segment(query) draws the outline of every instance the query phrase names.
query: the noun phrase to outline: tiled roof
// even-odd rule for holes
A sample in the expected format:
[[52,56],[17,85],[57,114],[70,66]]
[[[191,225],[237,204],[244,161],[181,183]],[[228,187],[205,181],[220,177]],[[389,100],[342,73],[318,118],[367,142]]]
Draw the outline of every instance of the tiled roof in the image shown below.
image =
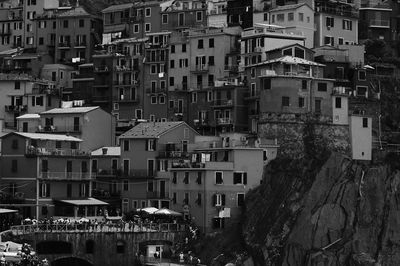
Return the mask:
[[322,64],[321,64],[311,61],[301,58],[290,56],[284,56],[282,57],[270,60],[255,64],[247,66],[248,67],[260,66],[261,65],[270,64],[279,62],[282,63],[298,65],[298,64],[302,65],[319,66],[326,66]]
[[95,106],[91,107],[81,107],[63,108],[56,108],[40,113],[43,114],[73,114],[86,113],[99,108],[98,106]]
[[[91,155],[94,156],[120,156],[121,154],[121,148],[119,147],[103,147],[101,148],[100,148],[91,152]],[[107,149],[107,153],[105,154],[103,154],[103,149]]]
[[298,4],[286,5],[282,6],[278,6],[275,8],[270,10],[270,12],[279,11],[287,10],[296,9],[304,5],[308,5],[305,3],[300,3]]
[[38,114],[25,114],[23,115],[19,116],[15,119],[40,119],[40,115]]
[[185,123],[186,122],[180,121],[178,122],[143,122],[137,125],[128,131],[124,133],[119,137],[121,138],[157,138],[168,131],[176,127]]
[[67,11],[63,12],[58,15],[58,17],[70,17],[87,16],[91,16],[84,8],[79,6],[79,7],[74,8]]
[[50,134],[38,133],[18,132],[13,132],[9,134],[16,134],[30,139],[45,140],[64,141],[70,141],[77,142],[81,142],[82,140],[78,138],[70,136],[57,134]]
[[112,12],[121,11],[129,8],[133,6],[133,3],[127,3],[125,4],[113,5],[106,8],[101,11],[103,13]]

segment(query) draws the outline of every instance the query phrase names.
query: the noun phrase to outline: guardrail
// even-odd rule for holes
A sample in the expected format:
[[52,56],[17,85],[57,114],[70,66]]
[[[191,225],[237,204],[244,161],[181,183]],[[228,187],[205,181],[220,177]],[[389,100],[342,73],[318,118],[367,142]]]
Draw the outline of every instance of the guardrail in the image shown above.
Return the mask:
[[174,232],[185,232],[187,225],[183,224],[170,223],[166,223],[132,224],[127,223],[117,224],[97,224],[99,225],[85,223],[79,224],[46,224],[24,225],[12,226],[10,229],[13,235],[23,235],[35,233],[58,232],[92,232],[96,233],[109,232]]

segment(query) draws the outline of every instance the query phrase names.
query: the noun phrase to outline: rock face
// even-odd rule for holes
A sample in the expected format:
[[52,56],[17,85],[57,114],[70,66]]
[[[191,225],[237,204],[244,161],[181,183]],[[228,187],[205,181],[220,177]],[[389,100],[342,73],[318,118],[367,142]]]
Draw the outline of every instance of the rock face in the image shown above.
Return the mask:
[[245,241],[253,252],[252,256],[256,265],[329,265],[400,265],[400,170],[393,164],[368,165],[353,161],[342,155],[334,153],[322,164],[312,160],[281,160],[273,163],[266,169],[263,185],[248,194],[246,214],[243,229]]

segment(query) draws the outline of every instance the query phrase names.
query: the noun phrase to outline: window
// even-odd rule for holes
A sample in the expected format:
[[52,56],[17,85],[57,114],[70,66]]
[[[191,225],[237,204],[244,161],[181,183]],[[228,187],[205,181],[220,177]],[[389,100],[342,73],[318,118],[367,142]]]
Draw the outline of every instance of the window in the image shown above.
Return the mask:
[[175,45],[171,45],[170,50],[172,54],[175,53]]
[[214,38],[210,38],[209,41],[209,48],[213,48],[214,46]]
[[167,24],[168,22],[168,14],[162,14],[162,24]]
[[169,100],[169,108],[174,108],[175,106],[175,101],[173,100]]
[[201,11],[197,11],[196,14],[196,21],[198,22],[203,21],[203,12]]
[[175,60],[170,60],[170,67],[171,69],[175,68]]
[[147,184],[147,191],[149,192],[153,192],[154,188],[154,184],[153,181],[148,181]]
[[118,240],[116,246],[116,252],[119,254],[125,253],[125,245],[124,241],[120,240]]
[[153,74],[157,74],[157,65],[152,64],[151,66],[150,73]]
[[146,150],[149,151],[155,151],[156,149],[156,140],[154,139],[148,139],[146,142]]
[[39,186],[39,196],[42,197],[50,197],[50,184],[46,183],[40,183]]
[[247,173],[245,172],[234,172],[233,175],[233,184],[241,184],[246,185],[247,183]]
[[279,22],[283,22],[284,20],[284,14],[277,14],[277,21]]
[[128,180],[124,180],[123,183],[123,190],[125,191],[129,191],[129,181]]
[[159,104],[165,104],[165,96],[159,96]]
[[196,183],[200,185],[201,183],[202,185],[202,172],[197,172],[197,176]]
[[262,79],[262,85],[264,90],[267,90],[271,89],[271,79]]
[[157,96],[151,96],[151,104],[157,104]]
[[172,181],[173,184],[177,184],[177,172],[173,172],[173,176]]
[[13,139],[12,144],[12,149],[18,149],[18,142],[19,144],[18,139]]
[[321,113],[321,99],[315,99],[315,113]]
[[340,37],[338,39],[338,43],[339,45],[343,45],[344,43],[344,39]]
[[243,193],[238,193],[237,196],[237,206],[240,207],[244,206],[244,202],[246,201],[244,201],[245,197],[245,194]]
[[141,208],[145,208],[146,206],[147,205],[145,200],[141,200]]
[[282,107],[288,107],[290,104],[290,98],[286,96],[282,96]]
[[320,83],[322,82],[318,83],[317,91],[318,90],[320,92],[327,92],[327,83]]
[[151,23],[145,23],[145,32],[150,32],[151,30]]
[[150,17],[151,15],[151,8],[145,8],[145,15],[146,17]]
[[119,103],[114,103],[113,108],[115,110],[119,110]]
[[298,14],[299,20],[300,21],[304,21],[304,13],[300,13]]
[[272,15],[271,19],[273,24],[275,21],[275,15]]
[[191,97],[191,103],[196,103],[197,101],[197,93],[196,92],[192,92]]
[[173,192],[172,203],[175,204],[177,203],[177,193],[175,192]]
[[132,200],[132,205],[134,210],[137,210],[135,209],[139,208],[138,201],[136,200]]
[[195,203],[199,206],[201,206],[202,196],[202,194],[200,193],[198,193],[197,196]]
[[348,30],[351,31],[352,29],[352,21],[350,20],[343,19],[343,21],[342,25],[344,30]]
[[215,184],[223,184],[223,172],[215,172]]
[[369,96],[367,94],[368,88],[365,86],[357,86],[356,89],[356,96],[361,97],[365,97]]
[[325,45],[329,45],[333,46],[334,44],[334,37],[330,36],[325,36],[324,39],[324,43]]
[[251,73],[251,78],[255,78],[256,72],[255,68],[253,68],[255,67],[251,68],[250,72],[251,71],[250,75]]
[[332,17],[326,17],[326,27],[331,28],[329,27],[334,27],[334,18]]
[[297,57],[305,59],[305,52],[304,50],[297,47],[295,47],[294,50],[294,56]]
[[186,52],[186,44],[182,44],[182,52]]
[[210,66],[214,66],[215,64],[214,60],[214,56],[209,56],[208,63]]
[[139,33],[139,24],[134,24],[133,29],[134,33]]
[[135,115],[136,119],[142,119],[143,118],[142,115],[142,109],[135,109]]
[[129,151],[130,147],[130,141],[128,140],[124,140],[123,143],[124,151]]
[[366,71],[360,71],[362,70],[358,71],[358,80],[360,80],[365,81],[366,79]]
[[204,44],[202,39],[199,39],[198,42],[198,47],[196,48],[200,49],[203,49],[204,48]]
[[305,98],[303,97],[299,97],[299,103],[298,101],[299,108],[303,108],[305,105]]
[[11,161],[11,172],[16,173],[18,170],[18,161],[14,159]]
[[189,184],[189,172],[184,172],[184,176],[183,183],[185,184]]
[[213,197],[213,206],[225,206],[225,203],[226,199],[225,194],[214,194]]
[[169,77],[169,86],[174,86],[174,77]]
[[64,20],[63,22],[63,26],[64,28],[68,28],[68,20]]
[[290,12],[289,14],[288,12],[288,21],[293,21],[294,19],[294,13]]
[[213,92],[212,91],[208,91],[207,94],[207,101],[210,102],[213,100]]
[[368,118],[364,117],[363,119],[362,117],[362,124],[363,128],[368,128]]
[[190,198],[189,197],[189,193],[187,192],[184,193],[184,198],[183,203],[185,204],[189,204]]
[[341,97],[336,97],[335,100],[335,108],[336,108],[340,109],[342,105],[342,103],[341,99],[342,101]]
[[302,80],[302,90],[307,90],[307,80]]
[[336,67],[335,72],[336,79],[344,79],[344,68],[342,67]]

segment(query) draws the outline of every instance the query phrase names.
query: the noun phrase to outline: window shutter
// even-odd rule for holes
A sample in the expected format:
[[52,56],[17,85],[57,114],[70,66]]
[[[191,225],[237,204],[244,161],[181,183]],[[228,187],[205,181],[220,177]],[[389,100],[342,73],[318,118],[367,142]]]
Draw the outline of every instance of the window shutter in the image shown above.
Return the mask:
[[222,204],[220,205],[225,206],[225,197],[226,199],[225,194],[222,194],[221,197],[221,202]]
[[247,182],[247,173],[246,171],[243,175],[243,184],[245,184],[246,186]]
[[168,160],[166,160],[164,161],[165,167],[164,166],[166,172],[168,169]]
[[46,197],[50,197],[50,184],[48,184],[50,183],[46,184]]
[[153,145],[152,149],[155,151],[156,151],[157,142],[156,144],[157,140],[155,139],[154,138]]
[[215,194],[214,193],[212,202],[213,206],[216,206],[217,200],[217,195]]

